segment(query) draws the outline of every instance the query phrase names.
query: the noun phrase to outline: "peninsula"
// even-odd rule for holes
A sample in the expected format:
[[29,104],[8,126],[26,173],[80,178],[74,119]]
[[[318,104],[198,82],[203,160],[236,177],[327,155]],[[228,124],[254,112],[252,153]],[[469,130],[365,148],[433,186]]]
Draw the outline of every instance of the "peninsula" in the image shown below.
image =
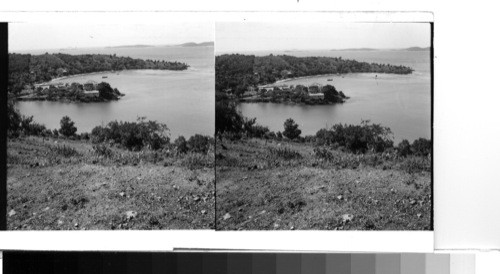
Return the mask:
[[286,55],[274,55],[262,56],[235,54],[225,54],[216,57],[216,92],[224,93],[240,102],[270,102],[285,103],[290,102],[308,104],[320,104],[343,103],[348,97],[341,91],[337,91],[333,85],[320,86],[316,85],[306,87],[301,85],[292,86],[284,85],[277,85],[278,81],[301,77],[324,75],[335,75],[351,73],[379,73],[402,74],[411,74],[413,69],[405,66],[362,62],[338,57],[298,57]]
[[96,54],[73,55],[60,53],[52,54],[47,53],[40,55],[10,53],[9,56],[9,79],[8,92],[16,98],[24,90],[31,89],[35,89],[35,84],[39,84],[48,82],[56,78],[88,73],[112,71],[148,69],[161,70],[185,70],[189,67],[187,64],[175,61],[151,60],[136,59],[128,57],[120,57],[115,54],[111,55]]

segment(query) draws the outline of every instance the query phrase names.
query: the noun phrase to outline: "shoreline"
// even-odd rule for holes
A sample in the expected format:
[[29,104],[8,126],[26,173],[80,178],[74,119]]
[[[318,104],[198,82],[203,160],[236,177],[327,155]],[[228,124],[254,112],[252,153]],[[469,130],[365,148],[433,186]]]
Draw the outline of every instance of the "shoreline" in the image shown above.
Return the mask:
[[[67,79],[74,77],[90,76],[93,75],[108,73],[110,74],[114,74],[118,72],[133,71],[153,70],[156,71],[155,69],[129,69],[131,70],[126,69],[128,70],[112,71],[105,71],[97,72],[83,73],[65,76],[52,79],[49,81],[40,83],[36,83],[35,85],[52,84],[57,84],[55,82]],[[159,70],[162,71],[185,71],[189,70],[189,68],[185,70]],[[108,78],[104,78],[102,79],[106,79]]]
[[270,84],[260,85],[256,86],[260,89],[261,88],[272,87],[288,82],[296,80],[306,79],[318,77],[323,77],[328,76],[345,78],[343,77],[348,75],[363,74],[368,74],[385,75],[383,74],[392,75],[401,75],[399,76],[406,75],[411,75],[409,74],[400,74],[386,73],[366,72],[356,72],[354,73],[346,73],[338,75],[339,74],[322,74],[316,75],[304,76],[289,78],[282,79]]

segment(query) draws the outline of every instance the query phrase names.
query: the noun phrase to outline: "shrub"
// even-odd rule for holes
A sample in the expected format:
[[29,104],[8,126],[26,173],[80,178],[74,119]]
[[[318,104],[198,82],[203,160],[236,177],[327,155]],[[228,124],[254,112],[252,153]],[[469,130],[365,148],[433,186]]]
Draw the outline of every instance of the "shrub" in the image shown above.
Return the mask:
[[111,158],[113,156],[113,152],[109,147],[104,144],[98,144],[93,146],[94,153],[99,156],[103,156],[107,158]]
[[330,162],[334,160],[335,158],[334,154],[329,150],[325,148],[321,147],[316,147],[314,150],[314,154],[316,157]]
[[23,133],[27,135],[42,136],[45,131],[46,131],[46,127],[44,125],[33,122],[33,116],[25,117],[27,116],[22,116],[21,125],[21,129]]
[[275,132],[271,131],[267,131],[264,135],[264,138],[267,139],[276,139],[276,135]]
[[187,154],[182,159],[182,166],[184,166],[191,170],[194,169],[206,167],[212,167],[214,162],[214,158],[207,155],[205,155],[198,153],[189,153]]
[[19,132],[22,118],[22,116],[19,111],[15,107],[15,105],[14,100],[8,100],[7,114],[8,116],[8,126],[7,128],[8,132],[8,136],[13,137],[17,136]]
[[53,130],[53,135],[54,137],[58,137],[59,135],[59,131],[56,129]]
[[432,149],[432,144],[431,140],[426,139],[422,138],[419,138],[412,143],[411,148],[411,149],[415,155],[420,156],[427,156],[431,153]]
[[174,145],[178,154],[183,154],[187,153],[188,149],[187,143],[186,139],[182,136],[180,136],[174,141]]
[[216,102],[216,134],[221,134],[227,132],[239,133],[242,131],[243,123],[243,117],[237,109],[236,104],[223,100],[225,101],[220,101]]
[[81,155],[73,148],[68,146],[62,145],[58,145],[54,147],[53,150],[57,155],[60,155],[64,157],[69,157]]
[[411,154],[412,154],[411,146],[408,140],[404,139],[399,143],[397,149],[399,157],[400,156],[405,157]]
[[298,126],[292,118],[290,118],[286,120],[284,124],[284,128],[283,135],[289,139],[293,140],[300,136],[302,130],[298,129]]
[[429,172],[431,171],[431,165],[430,161],[426,158],[420,157],[408,157],[400,164],[400,168],[405,171],[411,174],[413,173],[420,172],[424,171]]
[[74,125],[74,123],[68,116],[64,116],[61,120],[60,123],[60,127],[59,132],[63,135],[67,137],[72,136],[76,133],[77,129]]
[[89,133],[85,132],[86,133],[79,134],[81,135],[81,139],[85,140],[89,140],[90,138],[90,137]]
[[302,156],[300,153],[289,148],[277,148],[269,147],[268,150],[269,155],[273,156],[271,157],[276,157],[281,158],[285,160],[299,159],[303,157]]
[[270,131],[268,127],[263,126],[256,124],[256,118],[248,119],[249,118],[244,118],[243,129],[247,136],[250,137],[258,138],[262,138]]
[[192,152],[205,154],[208,152],[210,145],[210,139],[208,136],[204,136],[199,134],[195,134],[194,136],[191,136],[187,142],[187,145],[190,151]]
[[316,133],[316,140],[318,145],[324,145],[343,146],[348,150],[355,153],[364,153],[368,151],[381,152],[389,148],[393,147],[393,142],[391,138],[392,133],[389,128],[376,124],[370,124],[369,121],[362,121],[361,125],[345,125],[339,124],[335,125],[330,129],[322,129]]
[[168,129],[166,125],[155,121],[145,121],[145,117],[139,117],[137,122],[123,122],[111,121],[106,127],[98,126],[93,129],[91,133],[92,142],[97,143],[109,141],[119,144],[130,150],[140,150],[146,146],[153,150],[157,150],[163,147],[169,143],[170,139],[168,136]]

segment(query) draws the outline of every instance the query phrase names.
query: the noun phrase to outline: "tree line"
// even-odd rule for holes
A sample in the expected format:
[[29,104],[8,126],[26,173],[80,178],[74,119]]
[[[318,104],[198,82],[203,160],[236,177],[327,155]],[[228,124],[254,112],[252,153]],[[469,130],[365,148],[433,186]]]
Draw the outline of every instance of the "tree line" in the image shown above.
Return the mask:
[[136,69],[180,70],[184,70],[189,67],[187,64],[175,61],[174,62],[159,60],[145,60],[128,57],[121,57],[116,55],[92,54],[74,55],[58,53],[54,54],[50,54],[46,53],[41,55],[21,54],[11,53],[9,56],[9,84],[8,91],[14,94],[17,94],[24,89],[26,85],[31,85],[35,83],[46,82],[58,77],[87,73]]
[[298,57],[286,55],[276,55],[260,56],[236,54],[226,54],[224,55],[216,56],[216,91],[240,94],[250,86],[269,84],[285,78],[296,77],[312,76],[324,74],[372,73],[411,74],[414,70],[409,67],[398,65],[383,64],[363,62],[337,57]]
[[78,134],[76,125],[69,116],[64,116],[60,121],[60,128],[51,130],[33,120],[33,116],[28,116],[22,115],[16,107],[13,100],[8,100],[8,116],[7,135],[9,139],[14,139],[26,136],[36,136],[50,138],[66,138],[74,140],[83,140],[90,141],[96,145],[96,149],[104,153],[109,150],[108,146],[117,146],[132,151],[140,151],[146,148],[155,151],[174,151],[178,154],[194,153],[207,154],[214,148],[214,137],[197,134],[190,136],[187,140],[184,136],[180,136],[171,142],[167,125],[156,121],[146,120],[146,117],[140,117],[135,121],[131,122],[127,121],[112,121],[105,125],[97,126],[92,129],[90,133],[86,132]]
[[268,127],[260,125],[256,123],[256,118],[248,118],[243,116],[237,109],[236,103],[219,94],[218,100],[216,103],[216,136],[220,139],[238,140],[244,138],[256,138],[270,140],[285,140],[296,142],[311,143],[318,147],[327,147],[345,150],[357,154],[363,154],[369,152],[380,153],[392,151],[403,157],[411,155],[422,156],[426,157],[430,155],[432,151],[432,143],[430,139],[420,138],[411,143],[407,140],[402,140],[399,144],[395,145],[392,138],[392,133],[390,129],[379,124],[374,124],[367,121],[363,121],[358,125],[336,124],[329,128],[319,129],[315,135],[301,136],[302,132],[296,122],[291,118],[284,121],[283,130],[278,132],[270,131]]

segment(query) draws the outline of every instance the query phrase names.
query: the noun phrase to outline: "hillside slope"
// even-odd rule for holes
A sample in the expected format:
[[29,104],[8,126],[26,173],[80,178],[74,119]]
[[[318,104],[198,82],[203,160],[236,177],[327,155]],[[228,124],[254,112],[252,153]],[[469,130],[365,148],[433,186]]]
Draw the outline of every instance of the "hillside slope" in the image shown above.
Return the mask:
[[288,230],[295,229],[318,230],[431,230],[432,199],[430,162],[428,158],[393,159],[383,154],[370,154],[360,155],[332,150],[332,161],[326,161],[315,155],[314,146],[306,143],[281,142],[258,139],[232,141],[224,140],[217,143],[216,170],[217,229],[226,230],[270,230],[277,229]]
[[98,154],[90,142],[32,137],[27,137],[8,141],[8,182],[8,230],[71,229],[207,229],[214,227],[214,184],[213,155],[189,155],[165,157],[152,151],[133,152],[111,147],[111,154],[104,156]]

